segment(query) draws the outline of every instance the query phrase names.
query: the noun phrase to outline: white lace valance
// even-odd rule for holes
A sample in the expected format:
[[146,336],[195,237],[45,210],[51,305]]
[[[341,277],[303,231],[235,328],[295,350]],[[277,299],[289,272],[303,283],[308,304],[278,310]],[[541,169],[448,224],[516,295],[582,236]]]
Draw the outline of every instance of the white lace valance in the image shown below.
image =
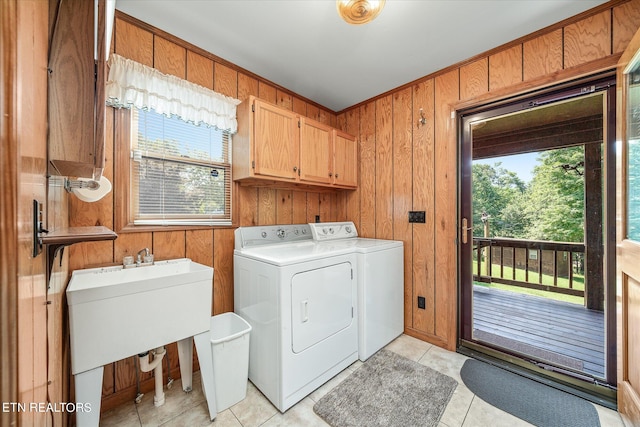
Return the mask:
[[228,131],[233,134],[237,131],[236,108],[240,101],[171,75],[166,75],[155,69],[112,53],[109,60],[110,68],[106,89],[107,105],[119,108],[127,108],[152,109],[158,113],[169,116],[176,115],[185,121],[197,124],[204,124]]

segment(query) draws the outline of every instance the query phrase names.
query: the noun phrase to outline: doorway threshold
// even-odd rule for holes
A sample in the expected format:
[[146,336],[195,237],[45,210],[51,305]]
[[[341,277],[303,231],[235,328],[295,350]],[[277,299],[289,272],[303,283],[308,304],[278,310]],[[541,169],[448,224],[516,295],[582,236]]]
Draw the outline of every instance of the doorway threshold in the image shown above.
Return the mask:
[[607,408],[617,411],[617,389],[613,386],[601,382],[594,378],[582,375],[578,376],[561,369],[549,369],[552,365],[541,364],[523,359],[519,357],[498,351],[471,341],[461,340],[457,352],[464,355],[498,367],[549,386],[566,392]]

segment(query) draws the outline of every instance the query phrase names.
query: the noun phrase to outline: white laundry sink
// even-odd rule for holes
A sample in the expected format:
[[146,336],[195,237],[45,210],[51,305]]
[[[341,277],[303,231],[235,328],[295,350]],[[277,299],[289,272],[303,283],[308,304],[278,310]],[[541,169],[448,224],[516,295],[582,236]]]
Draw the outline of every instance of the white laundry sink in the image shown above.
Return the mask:
[[209,330],[211,314],[213,269],[185,258],[158,262],[153,265],[125,269],[121,266],[74,271],[66,291],[69,308],[72,373],[76,374],[174,342],[200,334]]

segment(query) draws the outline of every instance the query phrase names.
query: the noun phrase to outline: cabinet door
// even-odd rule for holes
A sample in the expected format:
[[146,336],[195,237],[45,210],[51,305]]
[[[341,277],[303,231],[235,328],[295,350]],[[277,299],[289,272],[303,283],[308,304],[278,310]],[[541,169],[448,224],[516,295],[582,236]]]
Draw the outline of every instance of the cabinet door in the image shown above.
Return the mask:
[[294,180],[298,177],[298,151],[299,139],[298,118],[296,114],[290,111],[256,100],[254,115],[254,139],[253,156],[255,164],[254,171],[255,175],[269,176]]
[[347,187],[357,187],[358,176],[357,149],[357,143],[356,138],[348,134],[336,130],[335,140],[334,161],[335,166],[334,179],[334,184]]
[[300,180],[310,182],[331,184],[332,179],[332,157],[333,131],[331,127],[316,121],[305,118],[301,118],[300,163]]

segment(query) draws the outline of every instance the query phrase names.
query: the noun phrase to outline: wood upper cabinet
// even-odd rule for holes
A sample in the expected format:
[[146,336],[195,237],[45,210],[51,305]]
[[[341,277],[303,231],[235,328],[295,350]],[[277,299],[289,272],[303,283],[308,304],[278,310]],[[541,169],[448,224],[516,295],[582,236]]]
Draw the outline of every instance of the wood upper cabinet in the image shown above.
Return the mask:
[[[49,132],[49,159],[52,174],[100,179],[104,165],[106,53],[107,49],[107,4],[106,0],[91,1],[83,0],[63,0],[56,3],[57,11],[57,21],[52,33],[51,48],[49,55],[48,110]],[[98,9],[98,22],[95,21],[95,8]],[[97,25],[97,41],[95,35]]]
[[358,181],[358,155],[356,138],[349,134],[336,130],[334,144],[334,173],[333,171],[334,184],[345,187],[357,187]]
[[303,117],[300,117],[300,180],[308,182],[331,184],[333,175],[332,171],[333,163],[333,128],[317,121]]
[[254,129],[252,149],[253,168],[256,175],[294,180],[298,178],[299,160],[299,139],[298,118],[296,114],[290,111],[282,109],[257,99],[253,102],[253,125]]
[[317,121],[299,115],[291,111],[251,96],[248,100],[239,105],[237,110],[238,132],[233,138],[233,179],[257,186],[277,183],[303,184],[310,186],[341,188],[355,188],[357,184],[357,155],[355,138]]

